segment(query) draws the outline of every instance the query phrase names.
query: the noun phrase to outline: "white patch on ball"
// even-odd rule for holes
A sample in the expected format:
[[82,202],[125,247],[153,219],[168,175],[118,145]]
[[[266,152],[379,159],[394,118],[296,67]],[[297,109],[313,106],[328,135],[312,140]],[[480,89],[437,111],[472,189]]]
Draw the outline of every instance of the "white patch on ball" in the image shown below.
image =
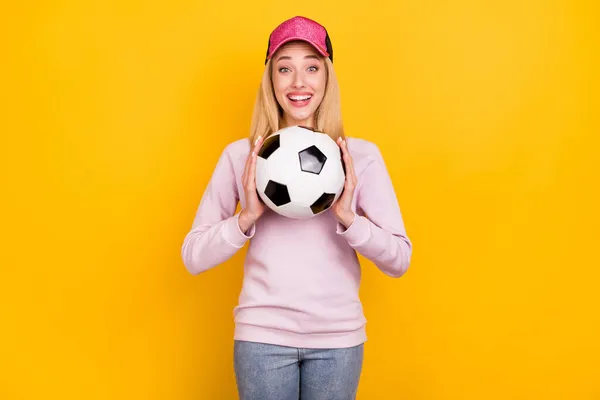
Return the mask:
[[266,138],[258,153],[256,173],[256,186],[260,197],[270,209],[283,216],[296,219],[305,219],[313,217],[327,211],[338,199],[343,189],[345,178],[340,148],[331,137],[323,133],[299,126],[292,126],[278,131]]

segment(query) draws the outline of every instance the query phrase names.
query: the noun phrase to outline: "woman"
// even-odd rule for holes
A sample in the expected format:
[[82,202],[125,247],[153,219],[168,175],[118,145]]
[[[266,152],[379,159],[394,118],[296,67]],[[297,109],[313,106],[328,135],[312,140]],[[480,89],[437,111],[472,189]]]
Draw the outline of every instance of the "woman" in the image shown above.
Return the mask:
[[[346,138],[343,131],[337,80],[333,68],[333,51],[326,29],[315,21],[302,17],[295,17],[282,23],[270,35],[265,69],[255,105],[250,137],[230,143],[222,153],[201,201],[191,230],[185,238],[182,248],[182,258],[189,273],[198,274],[227,260],[249,241],[249,246],[244,265],[244,279],[238,305],[235,309],[234,362],[238,391],[242,400],[355,399],[362,366],[366,323],[358,294],[361,272],[357,252],[373,262],[384,273],[393,277],[401,277],[409,266],[413,246],[407,236],[393,186],[379,150],[373,143],[357,138]],[[255,184],[256,157],[265,137],[281,128],[293,125],[308,126],[331,136],[340,146],[346,171],[344,191],[338,201],[327,211],[308,220],[289,219],[272,212],[258,197]],[[241,211],[235,214],[239,200]]]

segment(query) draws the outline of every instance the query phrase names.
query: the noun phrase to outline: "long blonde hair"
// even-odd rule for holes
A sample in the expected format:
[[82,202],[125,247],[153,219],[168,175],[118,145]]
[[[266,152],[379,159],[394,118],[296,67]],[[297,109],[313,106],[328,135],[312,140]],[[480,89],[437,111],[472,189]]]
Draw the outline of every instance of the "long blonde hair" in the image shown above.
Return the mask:
[[[256,98],[252,117],[250,133],[250,139],[253,144],[260,134],[264,138],[284,127],[282,126],[282,110],[275,96],[272,81],[272,61],[270,58],[265,67]],[[339,137],[345,138],[341,112],[340,93],[337,78],[331,60],[324,57],[324,62],[326,67],[327,79],[324,96],[321,103],[315,112],[316,130],[328,134],[334,141]]]

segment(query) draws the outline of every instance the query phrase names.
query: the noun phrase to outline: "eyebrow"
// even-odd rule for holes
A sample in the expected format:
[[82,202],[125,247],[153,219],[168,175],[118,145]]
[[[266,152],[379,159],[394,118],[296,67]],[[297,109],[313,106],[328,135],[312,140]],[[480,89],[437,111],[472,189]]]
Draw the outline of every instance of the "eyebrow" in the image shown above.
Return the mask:
[[[316,55],[308,55],[303,58],[308,59],[317,59],[318,61],[319,57]],[[277,63],[278,62],[285,59],[293,59],[289,56],[281,56],[277,59]]]

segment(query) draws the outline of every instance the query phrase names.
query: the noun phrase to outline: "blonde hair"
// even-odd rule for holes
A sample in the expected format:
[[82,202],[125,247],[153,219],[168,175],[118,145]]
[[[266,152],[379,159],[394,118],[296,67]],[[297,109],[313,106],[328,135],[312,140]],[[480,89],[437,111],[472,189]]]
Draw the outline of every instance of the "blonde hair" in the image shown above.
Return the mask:
[[[256,98],[252,117],[250,133],[250,139],[252,144],[260,135],[265,138],[283,127],[282,122],[283,117],[281,108],[275,96],[273,87],[272,76],[272,61],[270,58],[265,67]],[[340,93],[337,78],[330,59],[323,57],[326,68],[327,80],[323,100],[315,112],[315,116],[316,124],[314,128],[318,131],[327,134],[334,140],[340,137],[345,138],[341,110]]]

